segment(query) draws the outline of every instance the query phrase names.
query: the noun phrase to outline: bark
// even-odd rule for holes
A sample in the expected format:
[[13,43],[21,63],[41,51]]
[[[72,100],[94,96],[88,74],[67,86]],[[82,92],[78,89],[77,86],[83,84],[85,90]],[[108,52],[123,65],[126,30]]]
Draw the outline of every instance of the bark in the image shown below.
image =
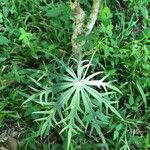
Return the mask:
[[75,0],[75,2],[71,2],[71,7],[73,14],[75,18],[75,25],[71,40],[72,44],[72,51],[74,54],[79,52],[80,50],[80,45],[81,44],[77,43],[77,39],[78,37],[82,32],[83,27],[84,23],[84,18],[85,14],[81,7],[80,6],[79,2],[77,1],[79,0]]
[[86,35],[90,34],[94,26],[97,19],[98,13],[99,13],[100,3],[102,1],[98,0],[93,0],[93,4],[91,13],[89,19],[89,20],[86,26],[86,31],[85,35]]
[[82,8],[81,8],[78,0],[73,1],[75,2],[71,2],[71,7],[73,14],[75,18],[75,24],[74,29],[71,40],[72,44],[72,51],[74,55],[79,54],[82,48],[82,47],[85,43],[84,39],[81,43],[78,43],[77,40],[78,36],[82,34],[84,36],[86,36],[90,34],[94,26],[97,19],[98,14],[101,2],[101,0],[93,0],[92,10],[91,11],[88,22],[87,23],[86,25],[85,22],[85,13]]

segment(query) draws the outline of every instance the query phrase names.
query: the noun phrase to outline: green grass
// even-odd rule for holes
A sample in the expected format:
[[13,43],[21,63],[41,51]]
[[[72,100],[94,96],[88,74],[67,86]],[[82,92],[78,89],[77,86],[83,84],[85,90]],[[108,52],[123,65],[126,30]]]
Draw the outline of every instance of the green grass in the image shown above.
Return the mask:
[[[150,30],[149,5],[148,0],[138,0],[116,1],[104,0],[103,4],[94,29],[91,34],[86,37],[86,43],[83,48],[83,60],[90,60],[94,52],[95,54],[92,60],[92,66],[86,71],[81,66],[72,59],[71,44],[71,37],[73,30],[72,26],[74,19],[68,1],[63,2],[58,0],[51,1],[45,0],[41,1],[31,0],[1,0],[0,3],[0,147],[7,141],[1,142],[1,134],[6,130],[14,128],[18,132],[18,136],[20,149],[27,150],[38,149],[49,150],[47,149],[58,150],[66,149],[73,150],[96,150],[100,149],[121,150],[146,150],[150,149],[150,54]],[[118,92],[109,95],[103,88],[99,89],[90,83],[87,87],[84,82],[80,89],[81,93],[76,85],[76,80],[80,80],[84,73],[89,75],[93,73],[94,81],[97,81],[107,76],[106,83],[117,80],[111,84],[113,90],[121,91],[122,95]],[[89,2],[81,0],[83,8],[89,10]],[[51,109],[56,109],[56,114],[51,116]],[[104,72],[96,77],[94,73],[100,71]],[[76,101],[80,102],[80,110]],[[104,93],[102,99],[98,98]],[[78,37],[80,41],[84,37]],[[103,103],[99,109],[99,103]],[[61,76],[64,80],[59,80]],[[75,91],[68,90],[74,88]],[[40,118],[45,118],[39,122]],[[94,115],[96,119],[91,115]]]

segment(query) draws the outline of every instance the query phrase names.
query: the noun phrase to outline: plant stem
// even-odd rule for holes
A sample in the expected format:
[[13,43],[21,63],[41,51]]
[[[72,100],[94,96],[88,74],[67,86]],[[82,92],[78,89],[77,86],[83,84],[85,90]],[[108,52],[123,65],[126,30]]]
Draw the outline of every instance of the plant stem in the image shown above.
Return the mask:
[[94,26],[97,19],[98,14],[101,2],[101,0],[93,0],[93,3],[91,13],[89,17],[89,19],[86,25],[84,25],[85,19],[85,13],[82,8],[81,8],[79,3],[78,0],[74,0],[74,2],[71,2],[70,0],[71,6],[71,7],[73,14],[75,18],[75,25],[71,40],[72,46],[72,50],[73,54],[79,57],[80,54],[81,56],[81,51],[82,47],[85,43],[85,40],[84,40],[79,43],[77,41],[78,35],[79,37],[82,33],[82,35],[86,36],[90,34]]

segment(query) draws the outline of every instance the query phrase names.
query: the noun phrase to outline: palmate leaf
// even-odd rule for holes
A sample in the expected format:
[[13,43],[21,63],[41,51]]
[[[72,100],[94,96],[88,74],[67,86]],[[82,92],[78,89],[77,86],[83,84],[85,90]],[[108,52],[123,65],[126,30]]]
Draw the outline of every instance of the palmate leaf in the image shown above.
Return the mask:
[[96,99],[99,103],[100,104],[104,103],[106,107],[110,108],[112,112],[116,114],[119,118],[123,119],[116,109],[111,105],[111,101],[107,100],[107,98],[103,98],[100,93],[99,93],[95,90],[87,86],[86,89],[88,92],[89,93]]
[[[44,121],[44,122],[40,131],[41,137],[44,136],[47,129],[47,128],[54,127],[53,122],[56,123],[57,121],[56,122],[55,117],[56,111],[53,109],[49,110],[51,111],[38,111],[33,113],[36,114],[40,114],[44,115],[45,116],[44,117],[34,120],[37,121]],[[46,114],[48,116],[45,117]]]
[[85,90],[82,90],[81,93],[83,101],[85,106],[85,111],[86,109],[85,113],[86,111],[89,115],[88,120],[89,121],[85,123],[87,124],[91,123],[92,124],[92,128],[95,128],[98,134],[99,134],[102,141],[105,145],[105,146],[108,150],[108,147],[104,136],[101,130],[99,123],[96,118],[96,113],[93,109],[94,106],[92,107],[91,101],[88,95]]
[[63,108],[65,107],[63,106],[68,104],[68,101],[71,97],[74,92],[74,90],[76,89],[73,88],[69,89],[60,95],[60,96],[57,101],[56,108],[57,110],[61,110],[59,109]]
[[[106,109],[108,108],[118,117],[123,120],[122,116],[119,113],[113,105],[119,101],[112,101],[109,95],[115,93],[115,91],[121,93],[119,89],[114,86],[112,86],[110,80],[109,82],[105,82],[107,75],[98,80],[98,76],[98,75],[103,73],[101,71],[89,75],[88,72],[89,68],[91,65],[92,59],[89,61],[85,60],[81,61],[75,61],[77,64],[77,68],[73,69],[73,68],[68,66],[61,60],[52,55],[55,60],[64,68],[64,75],[61,69],[61,74],[57,73],[55,77],[55,82],[51,88],[51,91],[56,99],[55,101],[50,101],[52,100],[47,101],[48,97],[50,94],[43,91],[35,94],[34,96],[30,96],[26,102],[33,100],[39,98],[39,104],[49,106],[51,110],[45,111],[40,111],[35,113],[39,114],[43,114],[44,118],[37,119],[38,121],[45,120],[41,133],[43,135],[45,131],[49,128],[49,124],[53,126],[58,125],[62,128],[60,134],[65,131],[68,135],[68,139],[67,148],[68,150],[70,145],[72,136],[73,136],[79,132],[84,132],[89,126],[91,129],[91,133],[94,129],[99,135],[106,148],[108,149],[105,138],[101,130],[101,124],[102,120],[98,114],[98,109],[101,114],[104,110],[104,105]],[[33,80],[36,84],[42,87],[41,85]],[[110,91],[110,89],[113,90],[114,91]],[[97,79],[93,79],[96,77]]]

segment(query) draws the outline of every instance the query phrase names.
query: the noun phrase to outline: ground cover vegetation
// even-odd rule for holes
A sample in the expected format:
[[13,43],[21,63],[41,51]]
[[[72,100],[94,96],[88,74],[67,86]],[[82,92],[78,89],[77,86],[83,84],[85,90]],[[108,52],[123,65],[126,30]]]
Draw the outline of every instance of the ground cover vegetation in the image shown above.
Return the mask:
[[150,21],[149,14],[150,4],[148,0],[105,0],[101,1],[95,0],[76,0],[72,1],[52,0],[0,0],[0,149],[23,150],[74,150],[150,150],[150,27]]

